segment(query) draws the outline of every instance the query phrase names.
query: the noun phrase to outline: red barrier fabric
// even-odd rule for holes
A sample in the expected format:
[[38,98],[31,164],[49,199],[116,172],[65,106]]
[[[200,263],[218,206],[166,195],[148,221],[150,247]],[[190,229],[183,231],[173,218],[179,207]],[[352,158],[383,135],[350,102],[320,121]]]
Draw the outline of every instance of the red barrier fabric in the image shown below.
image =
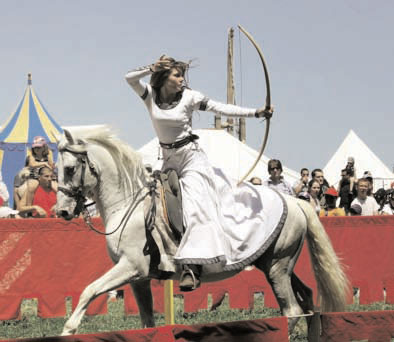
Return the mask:
[[[393,247],[394,239],[394,216],[371,216],[369,217],[350,217],[322,218],[322,221],[333,243],[335,249],[338,255],[346,266],[346,271],[352,286],[360,289],[360,304],[368,304],[384,300],[384,295],[383,290],[385,287],[387,297],[386,301],[392,305],[394,302],[394,251]],[[350,303],[352,298],[348,298]],[[302,264],[302,260],[298,266]]]
[[281,342],[288,342],[288,325],[286,317],[277,317],[279,318],[263,319],[248,321],[240,321],[225,323],[202,324],[189,326],[176,326],[173,330],[176,341],[183,342],[193,341],[208,342],[256,342],[260,341]]
[[394,336],[394,311],[375,311],[373,312],[357,312],[335,313],[324,314],[321,316],[322,320],[322,331],[321,342],[336,342],[368,340],[370,342],[389,342]]
[[94,334],[81,334],[69,336],[42,337],[36,338],[17,339],[5,340],[9,342],[38,342],[42,341],[47,342],[149,342],[174,342],[174,336],[172,332],[173,326],[163,326],[165,327],[152,328],[137,330],[118,331],[112,332],[106,332]]
[[[58,317],[66,315],[65,298],[72,297],[73,307],[77,304],[79,296],[85,287],[113,266],[107,254],[104,237],[88,229],[80,218],[69,222],[59,219],[1,219],[0,224],[0,304],[2,308],[0,312],[0,320],[19,318],[21,300],[29,298],[38,298],[38,312],[41,317]],[[348,276],[353,286],[360,288],[360,303],[365,304],[383,300],[383,288],[386,288],[386,301],[394,304],[394,249],[392,248],[394,240],[394,216],[377,216],[375,217],[323,217],[322,221],[338,255],[342,258]],[[262,273],[255,269],[251,271],[244,271],[232,278],[220,282],[203,284],[199,289],[190,293],[181,293],[175,283],[174,294],[184,294],[184,312],[193,312],[208,307],[208,295],[212,296],[213,305],[218,304],[227,292],[231,308],[248,309],[253,307],[253,295],[257,292],[264,292],[264,305],[268,307],[277,307],[277,303],[270,287]],[[316,299],[316,287],[306,246],[305,245],[295,269],[297,274],[306,284],[312,288]],[[152,280],[155,312],[163,312],[163,282]],[[126,314],[137,314],[138,310],[129,286],[124,286],[125,310]],[[106,299],[103,295],[89,307],[88,314],[106,313]],[[95,219],[94,224],[103,230],[100,219]],[[353,300],[349,295],[349,304]]]
[[210,342],[255,342],[259,341],[284,342],[288,342],[287,320],[284,316],[279,318],[260,319],[249,321],[242,321],[213,324],[185,325],[177,325],[154,328],[135,330],[108,332],[93,334],[77,335],[62,337],[52,337],[36,338],[18,339],[6,340],[9,342],[36,342],[40,341],[49,342],[148,342],[187,342],[191,341]]

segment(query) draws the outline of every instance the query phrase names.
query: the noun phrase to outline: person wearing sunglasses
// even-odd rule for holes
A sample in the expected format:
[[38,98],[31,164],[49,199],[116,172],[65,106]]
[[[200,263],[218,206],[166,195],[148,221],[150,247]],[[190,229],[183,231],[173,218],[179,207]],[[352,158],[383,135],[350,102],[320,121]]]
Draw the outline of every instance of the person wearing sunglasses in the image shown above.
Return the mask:
[[285,180],[284,179],[282,175],[283,169],[280,160],[275,159],[271,159],[268,163],[268,172],[270,176],[263,184],[267,186],[278,191],[279,192],[293,196],[294,196],[294,192],[290,184]]

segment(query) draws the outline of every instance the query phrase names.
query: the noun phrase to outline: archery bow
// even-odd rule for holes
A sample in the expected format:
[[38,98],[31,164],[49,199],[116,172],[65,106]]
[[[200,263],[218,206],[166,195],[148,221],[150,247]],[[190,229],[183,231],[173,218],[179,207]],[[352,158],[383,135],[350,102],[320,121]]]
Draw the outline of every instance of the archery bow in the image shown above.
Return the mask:
[[[268,71],[264,57],[264,56],[260,48],[249,32],[248,32],[240,25],[238,25],[239,30],[244,33],[256,49],[259,55],[260,59],[262,63],[265,76],[266,88],[266,97],[265,110],[271,110],[271,98],[270,83]],[[252,166],[249,170],[239,181],[237,185],[241,184],[249,175],[254,169],[258,163],[265,149],[267,142],[269,133],[270,125],[270,119],[269,116],[266,120],[265,136],[264,137],[263,142],[256,160]]]

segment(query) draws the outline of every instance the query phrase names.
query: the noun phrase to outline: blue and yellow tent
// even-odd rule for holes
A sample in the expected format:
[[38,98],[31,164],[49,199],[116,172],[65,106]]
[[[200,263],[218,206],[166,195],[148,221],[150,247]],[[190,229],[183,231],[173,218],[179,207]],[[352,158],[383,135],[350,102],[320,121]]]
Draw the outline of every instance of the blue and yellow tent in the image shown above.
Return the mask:
[[27,150],[30,148],[35,136],[43,136],[47,141],[49,146],[53,152],[55,160],[57,155],[57,150],[56,137],[63,133],[62,129],[47,111],[33,89],[32,84],[31,74],[28,74],[28,82],[26,90],[15,112],[9,118],[3,126],[0,132],[0,165],[4,182],[7,186],[10,196],[10,205],[12,205],[13,199],[13,183],[15,175],[24,167]]

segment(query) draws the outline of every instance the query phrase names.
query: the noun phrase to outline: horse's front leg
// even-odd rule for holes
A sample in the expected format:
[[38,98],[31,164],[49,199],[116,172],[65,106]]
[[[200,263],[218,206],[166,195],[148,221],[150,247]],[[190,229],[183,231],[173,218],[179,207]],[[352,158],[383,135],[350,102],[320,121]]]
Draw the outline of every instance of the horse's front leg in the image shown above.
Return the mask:
[[153,300],[150,283],[150,279],[145,279],[147,280],[142,280],[134,282],[131,282],[131,286],[136,300],[138,305],[142,326],[143,328],[150,327],[154,327],[155,325],[154,317],[153,312]]
[[62,336],[75,334],[80,323],[90,303],[98,296],[109,291],[117,288],[127,283],[132,279],[138,276],[136,267],[128,262],[126,258],[120,260],[117,264],[106,273],[85,288],[81,295],[77,306],[63,328]]

